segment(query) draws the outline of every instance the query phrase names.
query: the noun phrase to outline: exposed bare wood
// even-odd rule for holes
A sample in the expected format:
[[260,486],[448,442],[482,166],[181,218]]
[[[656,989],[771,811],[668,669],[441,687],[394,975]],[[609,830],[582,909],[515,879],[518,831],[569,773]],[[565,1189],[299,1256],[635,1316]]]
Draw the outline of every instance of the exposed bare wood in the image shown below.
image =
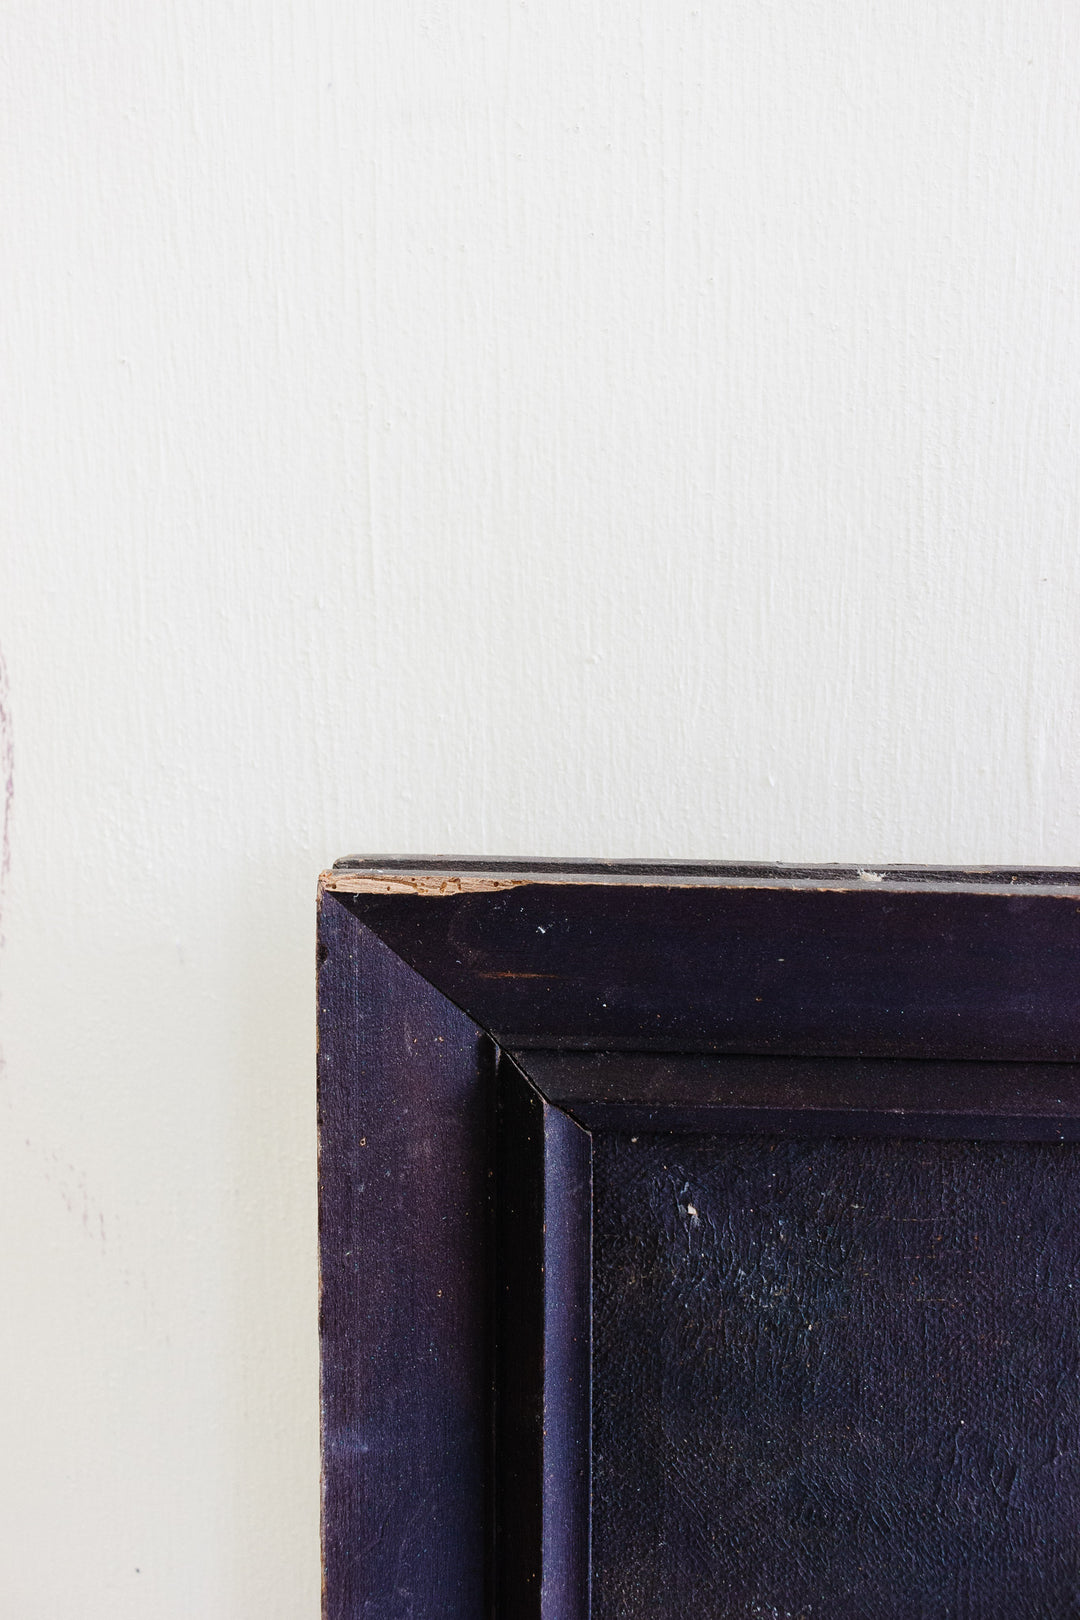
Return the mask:
[[364,874],[327,872],[322,875],[321,887],[326,892],[380,894],[392,895],[443,896],[477,892],[488,892],[518,887],[524,880],[451,874],[396,874],[392,876],[373,876]]

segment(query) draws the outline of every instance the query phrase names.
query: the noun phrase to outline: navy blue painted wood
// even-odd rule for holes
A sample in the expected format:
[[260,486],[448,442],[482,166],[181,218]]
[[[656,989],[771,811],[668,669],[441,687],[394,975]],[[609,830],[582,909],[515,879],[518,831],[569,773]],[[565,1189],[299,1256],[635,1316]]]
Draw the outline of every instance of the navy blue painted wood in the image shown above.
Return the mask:
[[[1080,875],[1069,873],[792,871],[688,865],[386,861],[342,863],[365,893],[324,892],[320,933],[320,1087],[325,1609],[328,1620],[465,1619],[594,1620],[680,1620],[688,1612],[911,1620],[1071,1620],[1080,1612],[1073,1227],[1076,1123],[1080,1117]],[[773,1205],[755,1193],[767,1155],[789,1167]],[[811,1304],[826,1313],[831,1355],[812,1350]],[[600,1305],[590,1390],[590,1288]],[[593,1156],[603,1167],[590,1202]]]
[[755,887],[744,878],[589,882],[586,875],[559,883],[543,873],[496,892],[432,895],[365,893],[341,897],[391,948],[509,1048],[556,1047],[1080,1062],[1080,891],[1074,882],[990,885],[983,877],[965,887],[960,872],[933,884],[910,882],[901,887],[836,878],[828,884]]
[[1080,1065],[888,1059],[713,1057],[691,1054],[592,1053],[527,1051],[517,1056],[542,1094],[589,1129],[636,1131],[754,1133],[797,1135],[863,1135],[1000,1140],[1064,1141],[1080,1139]]
[[491,1080],[495,1056],[486,1035],[333,900],[324,900],[320,920],[320,1036],[319,1075],[322,1398],[323,1405],[325,1614],[327,1619],[474,1620],[485,1612],[489,1533],[491,1178]]
[[567,1116],[544,1101],[515,1064],[503,1059],[499,1075],[496,1421],[496,1613],[503,1620],[589,1620],[591,1316],[591,1136]]

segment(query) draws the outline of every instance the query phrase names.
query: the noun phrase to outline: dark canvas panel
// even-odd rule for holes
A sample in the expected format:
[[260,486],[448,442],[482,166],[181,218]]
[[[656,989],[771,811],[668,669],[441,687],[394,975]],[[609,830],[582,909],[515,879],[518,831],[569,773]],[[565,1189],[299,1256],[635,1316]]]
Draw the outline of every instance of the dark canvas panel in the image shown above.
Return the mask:
[[1080,1150],[1071,1144],[600,1135],[595,1136],[593,1620],[657,1620],[688,1615],[860,1617],[864,1620],[1037,1620],[1080,1613]]

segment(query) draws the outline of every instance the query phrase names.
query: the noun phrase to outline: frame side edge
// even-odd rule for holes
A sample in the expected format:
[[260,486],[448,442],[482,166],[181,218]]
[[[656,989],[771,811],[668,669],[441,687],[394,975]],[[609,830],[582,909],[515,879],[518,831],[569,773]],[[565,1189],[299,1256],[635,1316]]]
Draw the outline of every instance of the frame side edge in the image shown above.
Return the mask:
[[490,1420],[491,1104],[495,1053],[490,1038],[332,897],[323,895],[319,920],[319,1162],[320,1328],[323,1452],[323,1609],[325,1620],[356,1620],[364,1614],[438,1614],[448,1620],[472,1620],[484,1610],[489,1549],[487,1483]]

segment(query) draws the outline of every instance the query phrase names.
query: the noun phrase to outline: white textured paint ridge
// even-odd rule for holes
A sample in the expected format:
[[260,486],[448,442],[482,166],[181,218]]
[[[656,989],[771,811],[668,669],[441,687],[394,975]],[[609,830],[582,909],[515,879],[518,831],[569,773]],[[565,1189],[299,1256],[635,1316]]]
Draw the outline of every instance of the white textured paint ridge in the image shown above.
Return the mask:
[[347,850],[850,863],[870,882],[893,863],[1080,865],[1079,719],[1080,6],[1031,0],[681,4],[679,0],[420,3],[11,0],[0,21],[4,184],[0,628],[16,757],[0,998],[0,1442],[0,1612],[29,1620],[313,1620],[318,1613],[312,926],[316,874]]

